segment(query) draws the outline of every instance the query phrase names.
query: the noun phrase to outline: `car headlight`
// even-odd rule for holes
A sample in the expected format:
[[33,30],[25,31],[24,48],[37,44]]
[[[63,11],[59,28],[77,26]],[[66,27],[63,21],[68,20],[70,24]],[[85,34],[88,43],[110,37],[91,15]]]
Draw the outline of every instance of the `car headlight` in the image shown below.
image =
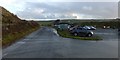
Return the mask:
[[93,34],[94,34],[92,31],[90,32]]

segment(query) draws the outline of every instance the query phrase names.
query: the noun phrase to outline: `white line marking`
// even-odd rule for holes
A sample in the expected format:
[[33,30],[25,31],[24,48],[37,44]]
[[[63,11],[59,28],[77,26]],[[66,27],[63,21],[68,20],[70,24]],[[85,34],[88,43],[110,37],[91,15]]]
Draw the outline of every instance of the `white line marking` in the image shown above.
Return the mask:
[[58,37],[59,35],[55,29],[53,29],[53,31]]
[[27,42],[17,42],[17,44],[25,44]]

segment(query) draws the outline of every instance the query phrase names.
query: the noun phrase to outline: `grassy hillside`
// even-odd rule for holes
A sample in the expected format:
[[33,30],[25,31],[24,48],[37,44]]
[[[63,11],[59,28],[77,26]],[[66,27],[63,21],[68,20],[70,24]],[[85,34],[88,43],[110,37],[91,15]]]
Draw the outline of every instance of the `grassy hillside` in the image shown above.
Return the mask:
[[0,13],[2,17],[2,44],[3,46],[7,46],[11,44],[17,40],[18,39],[19,39],[24,36],[30,33],[38,28],[39,28],[39,24],[38,23],[34,21],[30,21],[22,20],[12,13],[11,13],[5,9],[6,8],[1,7],[2,11]]

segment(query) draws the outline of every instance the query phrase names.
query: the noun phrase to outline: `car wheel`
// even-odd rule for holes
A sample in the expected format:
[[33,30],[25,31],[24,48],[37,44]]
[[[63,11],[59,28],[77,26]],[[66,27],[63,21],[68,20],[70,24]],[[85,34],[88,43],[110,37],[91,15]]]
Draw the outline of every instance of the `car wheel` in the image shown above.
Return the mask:
[[91,37],[93,35],[90,33],[86,36]]
[[74,36],[77,36],[79,34],[75,33],[74,32]]

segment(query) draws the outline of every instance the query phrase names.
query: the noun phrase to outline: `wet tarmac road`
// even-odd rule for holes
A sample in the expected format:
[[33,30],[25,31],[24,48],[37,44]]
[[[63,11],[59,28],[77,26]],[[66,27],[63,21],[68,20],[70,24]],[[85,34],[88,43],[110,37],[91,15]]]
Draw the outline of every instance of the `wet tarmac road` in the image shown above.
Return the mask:
[[118,39],[117,30],[115,29],[98,29],[94,31],[95,35],[98,35],[102,37],[104,39],[101,41],[89,41],[77,40],[68,38],[58,37],[60,36],[56,33],[55,29],[47,27],[43,27],[27,36],[23,38],[14,44],[4,49],[3,50],[3,58],[117,58],[118,56]]

